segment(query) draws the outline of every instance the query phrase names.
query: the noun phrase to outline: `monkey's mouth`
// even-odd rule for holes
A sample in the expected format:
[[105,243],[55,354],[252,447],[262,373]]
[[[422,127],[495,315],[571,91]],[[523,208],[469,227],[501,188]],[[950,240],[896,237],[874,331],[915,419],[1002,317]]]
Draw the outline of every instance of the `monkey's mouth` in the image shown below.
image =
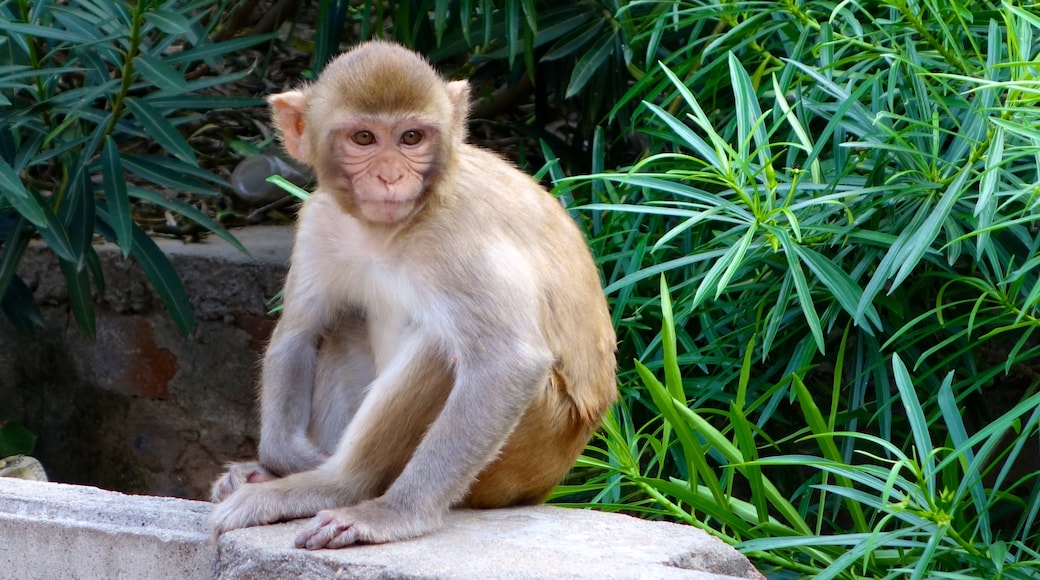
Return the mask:
[[414,208],[418,198],[411,199],[391,200],[362,200],[361,205],[362,213],[369,219],[374,221],[389,222],[393,222],[398,221],[408,216]]

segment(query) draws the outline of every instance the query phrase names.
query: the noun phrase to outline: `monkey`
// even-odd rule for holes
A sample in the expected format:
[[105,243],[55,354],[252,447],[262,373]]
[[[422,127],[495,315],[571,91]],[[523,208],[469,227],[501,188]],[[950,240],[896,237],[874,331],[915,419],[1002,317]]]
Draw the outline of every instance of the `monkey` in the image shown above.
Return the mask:
[[214,483],[211,525],[216,535],[238,528],[312,517],[294,541],[297,548],[315,549],[397,541],[434,531],[450,508],[493,508],[542,503],[570,470],[617,396],[614,330],[596,266],[580,229],[558,200],[511,163],[466,141],[469,101],[467,81],[445,81],[421,55],[393,43],[370,40],[336,57],[312,84],[268,97],[273,122],[289,155],[314,169],[317,185],[300,210],[283,297],[283,309],[263,358],[259,389],[260,431],[257,462],[234,464]]

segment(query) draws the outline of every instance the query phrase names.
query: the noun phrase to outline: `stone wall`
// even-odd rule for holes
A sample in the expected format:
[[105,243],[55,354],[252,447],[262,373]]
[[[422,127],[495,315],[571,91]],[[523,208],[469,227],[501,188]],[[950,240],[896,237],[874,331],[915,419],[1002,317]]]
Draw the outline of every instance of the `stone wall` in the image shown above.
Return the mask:
[[0,421],[17,421],[38,436],[34,455],[40,459],[52,480],[87,484],[125,492],[193,498],[207,497],[209,485],[227,461],[255,457],[257,429],[254,400],[259,358],[274,324],[268,301],[281,289],[292,244],[292,228],[268,226],[235,230],[235,235],[251,253],[248,257],[214,235],[199,243],[157,240],[181,276],[193,305],[198,327],[190,337],[181,334],[136,263],[124,259],[111,243],[96,246],[105,277],[104,293],[97,300],[97,336],[93,342],[82,333],[69,309],[64,281],[53,255],[43,244],[32,243],[19,271],[44,311],[45,329],[34,336],[20,335],[0,314]]
[[205,522],[210,504],[179,499],[131,496],[91,488],[0,478],[0,577],[29,580],[58,578],[193,579],[322,578],[333,580],[405,578],[414,579],[587,579],[764,580],[748,559],[720,541],[693,527],[661,522],[649,522],[623,515],[543,506],[479,511],[459,510],[448,514],[443,528],[416,539],[381,545],[357,546],[340,550],[309,551],[292,548],[293,540],[306,521],[234,530],[214,542]]

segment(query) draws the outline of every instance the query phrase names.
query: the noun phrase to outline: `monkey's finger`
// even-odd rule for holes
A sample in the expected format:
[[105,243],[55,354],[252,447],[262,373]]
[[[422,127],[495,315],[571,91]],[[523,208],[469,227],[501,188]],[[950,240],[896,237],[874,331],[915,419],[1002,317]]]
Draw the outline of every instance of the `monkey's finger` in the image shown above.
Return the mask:
[[333,523],[313,529],[306,530],[297,537],[295,543],[296,547],[311,550],[327,548],[334,549],[357,543],[358,538],[355,528],[351,527],[344,529]]
[[331,549],[338,549],[358,543],[360,539],[356,526],[350,526],[350,527],[342,531],[330,540],[325,547]]
[[320,549],[326,546],[330,540],[344,530],[346,526],[340,526],[334,514],[326,511],[322,511],[315,515],[308,525],[296,538],[294,543],[297,548],[316,549]]

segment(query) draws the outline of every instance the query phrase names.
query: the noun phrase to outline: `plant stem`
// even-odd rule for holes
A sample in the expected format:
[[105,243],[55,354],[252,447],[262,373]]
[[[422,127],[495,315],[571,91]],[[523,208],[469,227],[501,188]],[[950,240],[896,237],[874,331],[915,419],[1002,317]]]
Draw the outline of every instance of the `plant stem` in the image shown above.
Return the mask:
[[112,107],[112,114],[108,125],[103,136],[112,135],[125,107],[125,101],[134,78],[134,59],[137,55],[141,37],[141,29],[143,24],[146,0],[136,0],[131,9],[131,25],[126,54],[121,73],[121,86]]

